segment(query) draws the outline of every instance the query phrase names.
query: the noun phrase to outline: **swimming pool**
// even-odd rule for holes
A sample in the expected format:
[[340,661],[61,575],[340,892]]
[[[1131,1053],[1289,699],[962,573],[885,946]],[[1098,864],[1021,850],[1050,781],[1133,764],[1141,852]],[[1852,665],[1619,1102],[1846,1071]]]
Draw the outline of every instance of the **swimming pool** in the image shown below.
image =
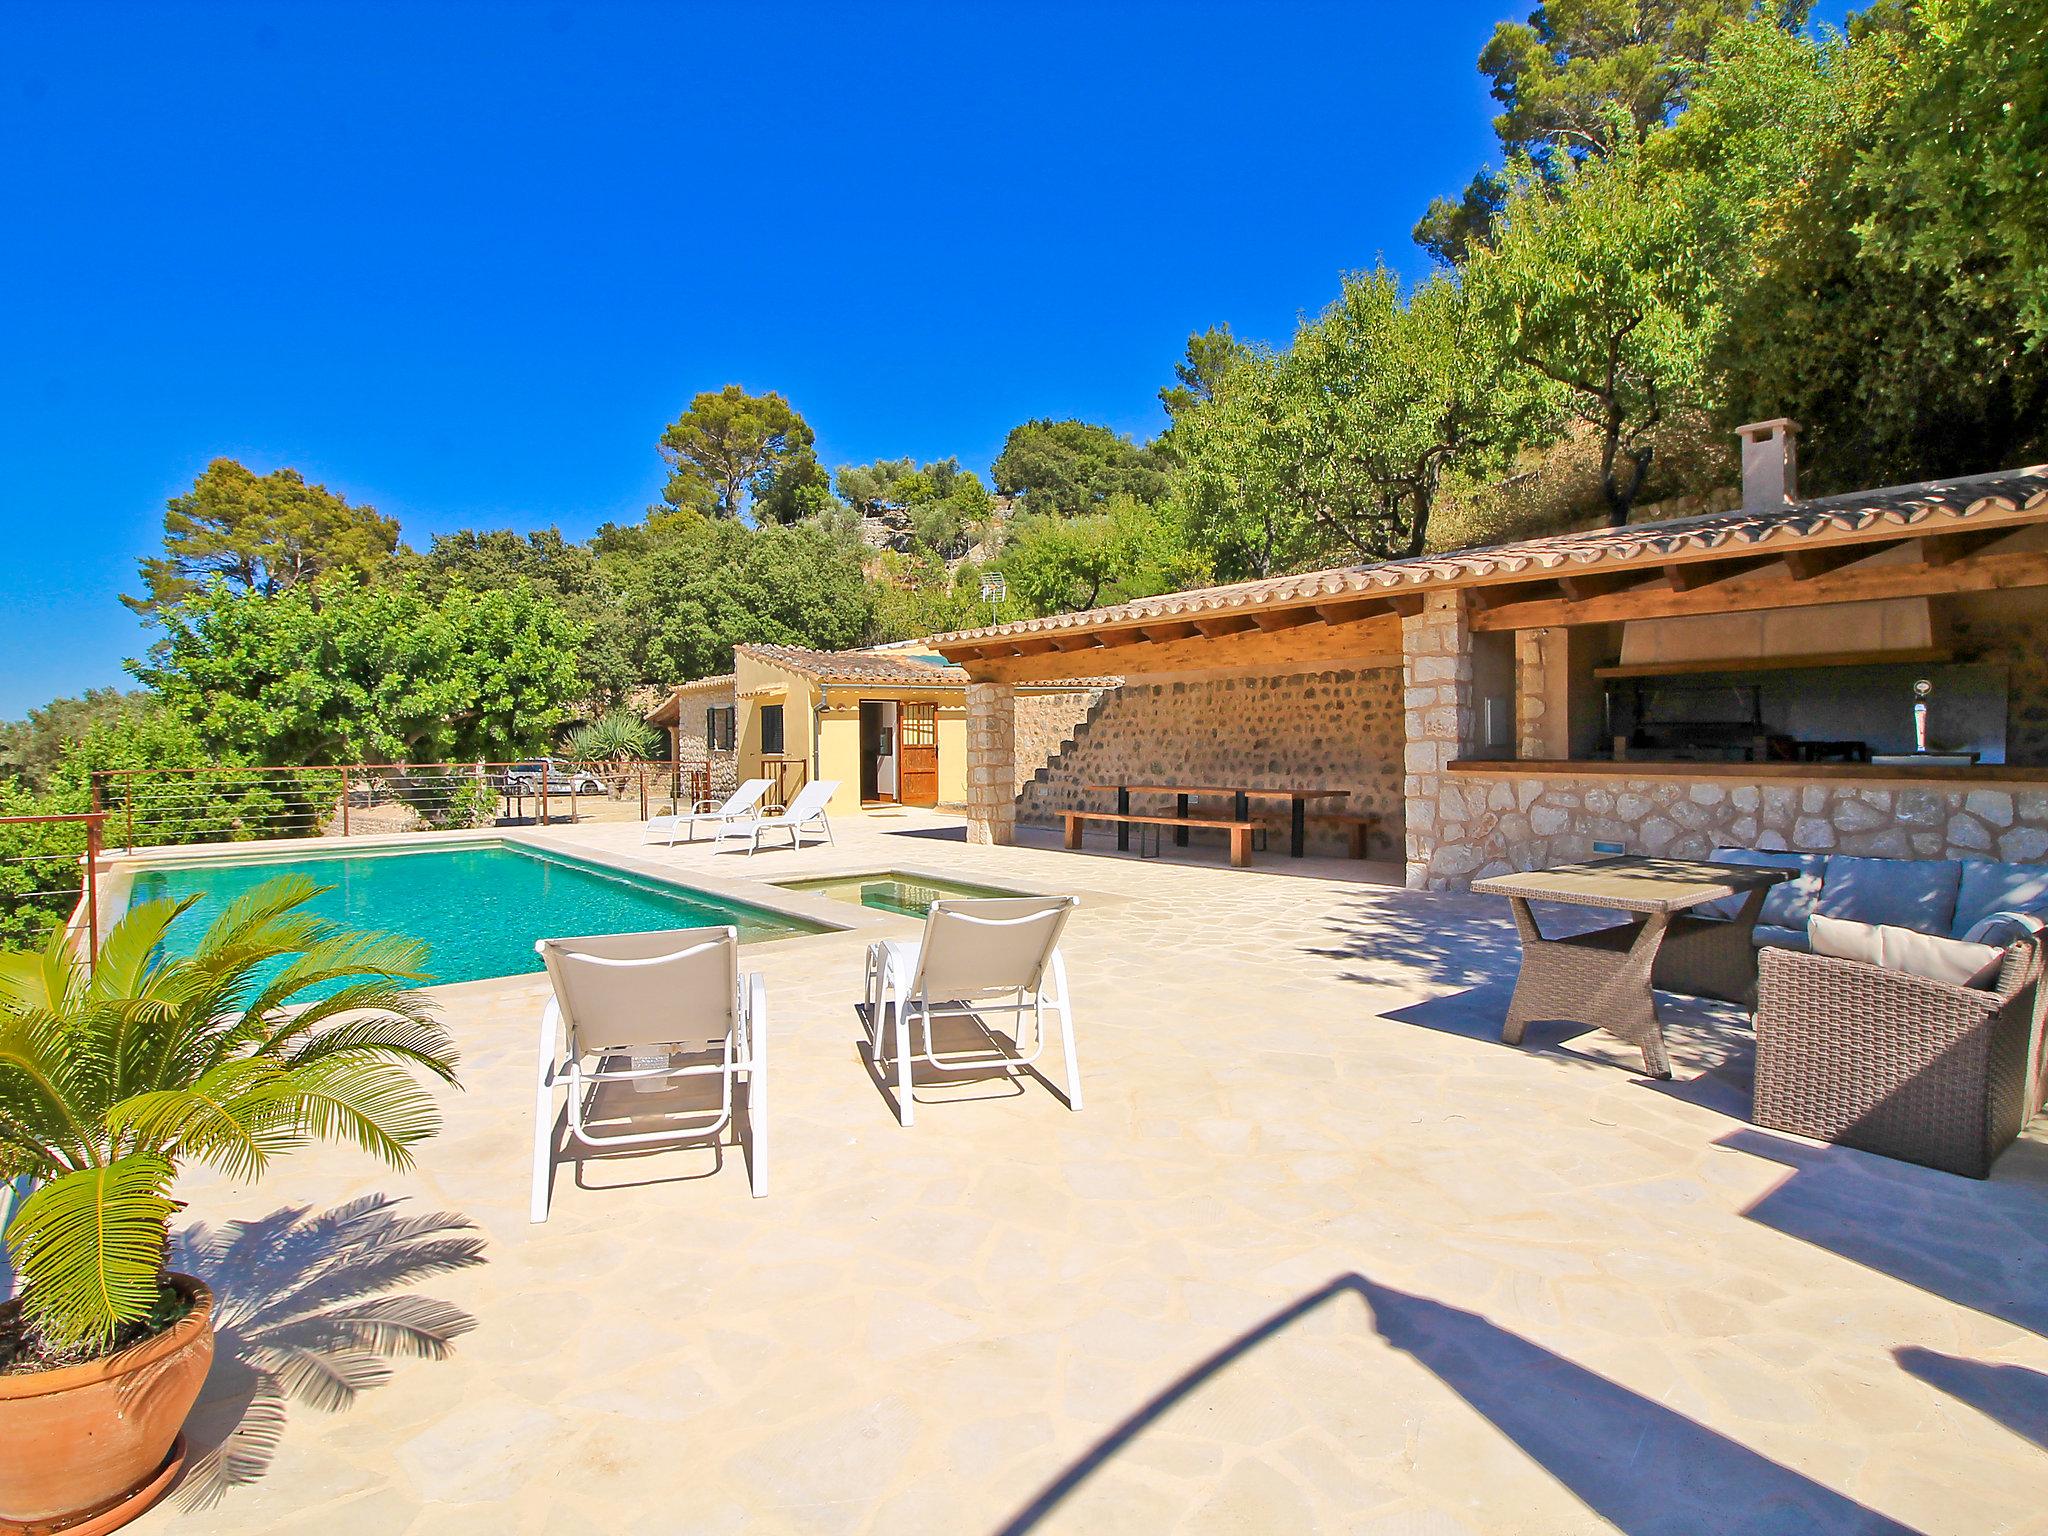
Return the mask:
[[130,902],[197,894],[201,902],[169,938],[175,951],[189,954],[210,919],[237,897],[279,874],[302,873],[328,889],[312,899],[310,910],[348,926],[400,933],[428,944],[429,985],[542,971],[533,943],[543,937],[731,924],[746,943],[831,931],[823,925],[597,864],[515,845],[489,843],[440,848],[306,858],[184,863],[140,870],[135,878]]
[[877,874],[827,877],[780,883],[783,889],[817,894],[881,911],[923,919],[933,901],[953,897],[1008,897],[1026,893],[901,871],[888,871]]

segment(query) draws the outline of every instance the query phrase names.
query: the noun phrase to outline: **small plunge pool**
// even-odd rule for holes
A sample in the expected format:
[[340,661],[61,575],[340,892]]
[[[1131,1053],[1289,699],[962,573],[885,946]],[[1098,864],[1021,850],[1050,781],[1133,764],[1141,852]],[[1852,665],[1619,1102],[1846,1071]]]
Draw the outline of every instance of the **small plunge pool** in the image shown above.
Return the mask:
[[887,871],[874,874],[826,877],[778,883],[782,889],[810,893],[867,907],[873,910],[922,919],[934,901],[946,898],[1010,897],[1030,893],[901,871]]

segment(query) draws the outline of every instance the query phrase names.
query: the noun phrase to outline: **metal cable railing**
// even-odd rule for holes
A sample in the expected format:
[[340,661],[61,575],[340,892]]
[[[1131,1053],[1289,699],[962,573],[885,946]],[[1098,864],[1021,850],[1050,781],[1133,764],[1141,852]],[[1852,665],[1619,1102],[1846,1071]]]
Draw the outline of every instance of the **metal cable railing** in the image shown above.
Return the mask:
[[191,843],[323,838],[597,820],[639,819],[710,794],[712,769],[654,760],[582,761],[536,758],[509,762],[110,769],[93,774],[94,807],[104,815],[108,843],[126,849]]
[[98,869],[102,847],[103,812],[0,816],[0,937],[10,949],[41,944],[51,929],[63,927],[75,944],[82,944],[89,963],[97,958],[99,943]]

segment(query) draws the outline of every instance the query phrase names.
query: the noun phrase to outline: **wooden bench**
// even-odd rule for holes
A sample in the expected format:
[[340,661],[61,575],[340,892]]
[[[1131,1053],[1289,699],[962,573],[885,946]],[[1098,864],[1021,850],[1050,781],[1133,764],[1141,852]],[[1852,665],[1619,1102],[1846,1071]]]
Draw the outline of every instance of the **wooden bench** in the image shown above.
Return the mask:
[[1252,834],[1258,823],[1246,820],[1138,814],[1107,811],[1067,810],[1062,812],[1065,828],[1064,847],[1078,850],[1082,845],[1083,824],[1089,820],[1117,824],[1163,827],[1220,829],[1229,832],[1230,862],[1234,867],[1247,867],[1250,862]]
[[1318,813],[1318,818],[1343,826],[1347,829],[1349,857],[1355,860],[1366,858],[1369,835],[1380,819],[1375,814],[1358,812],[1333,812],[1329,813]]

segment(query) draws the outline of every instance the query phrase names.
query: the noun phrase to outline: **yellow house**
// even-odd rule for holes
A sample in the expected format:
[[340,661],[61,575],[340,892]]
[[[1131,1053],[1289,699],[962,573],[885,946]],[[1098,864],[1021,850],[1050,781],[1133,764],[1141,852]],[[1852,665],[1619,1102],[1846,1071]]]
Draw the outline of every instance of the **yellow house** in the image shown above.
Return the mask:
[[836,779],[840,785],[829,806],[834,815],[876,805],[965,805],[967,800],[967,674],[923,649],[921,641],[860,651],[815,651],[792,645],[740,645],[733,650],[733,699],[738,708],[739,774],[776,781],[770,799],[786,800],[811,779]]
[[[835,779],[841,786],[828,805],[833,815],[888,805],[964,807],[966,800],[966,674],[931,652],[923,640],[836,653],[790,646],[741,644],[735,647],[736,771],[741,778],[764,777],[776,782],[769,799],[786,802],[804,782]],[[1043,690],[1047,709],[1088,698],[1063,682]]]

